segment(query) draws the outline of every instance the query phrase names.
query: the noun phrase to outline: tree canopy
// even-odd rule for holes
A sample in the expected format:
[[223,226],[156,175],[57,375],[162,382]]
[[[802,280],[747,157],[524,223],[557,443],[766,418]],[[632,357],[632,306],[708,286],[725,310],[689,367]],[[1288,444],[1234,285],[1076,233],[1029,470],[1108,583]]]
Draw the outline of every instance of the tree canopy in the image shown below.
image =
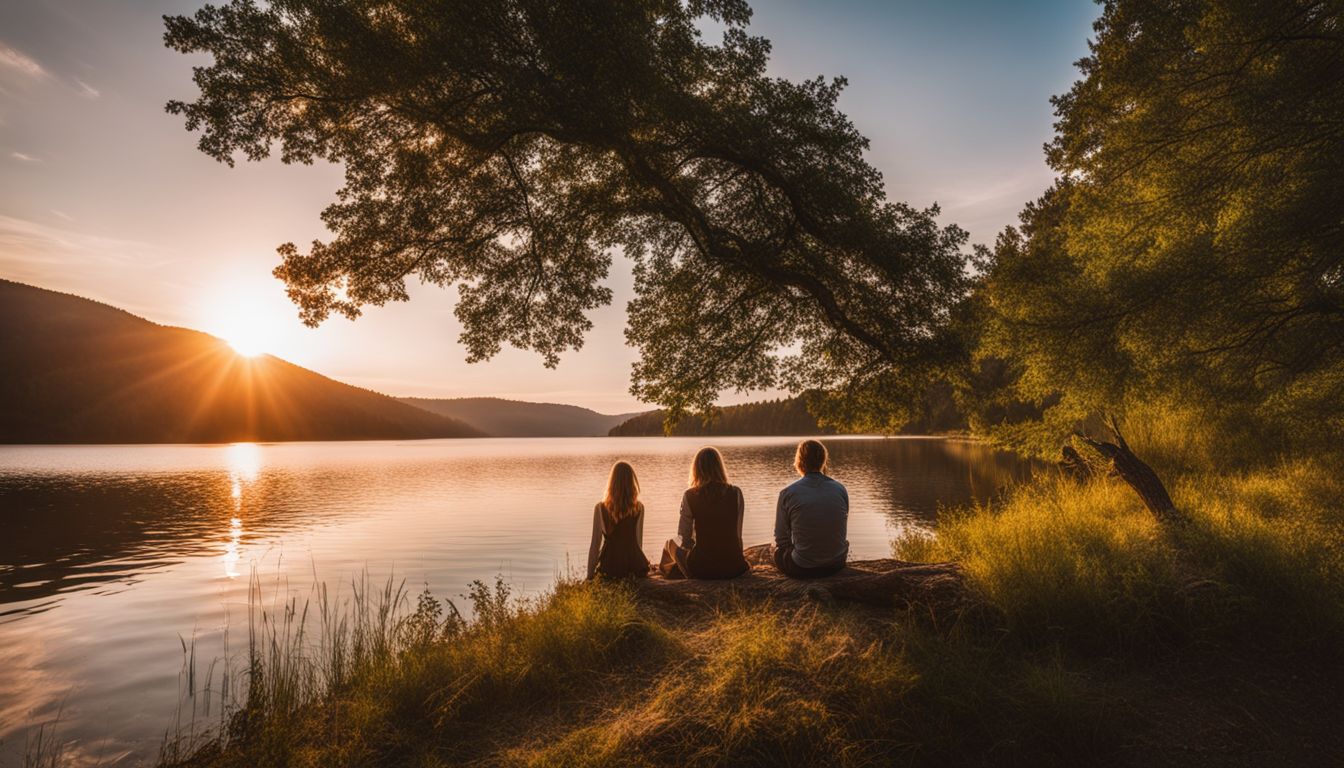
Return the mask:
[[[863,158],[867,143],[836,105],[844,80],[792,82],[767,75],[769,42],[746,32],[751,9],[740,0],[596,0],[576,4],[530,0],[274,0],[233,2],[166,19],[166,44],[184,53],[207,52],[213,63],[194,69],[199,98],[167,105],[200,135],[199,149],[222,162],[263,159],[277,149],[285,162],[331,161],[344,166],[345,183],[322,217],[334,238],[303,249],[285,243],[277,272],[308,324],[406,297],[407,278],[459,287],[458,316],[469,361],[488,359],[505,343],[539,352],[548,366],[582,343],[590,311],[613,297],[603,282],[617,248],[635,261],[636,297],[629,305],[628,341],[643,353],[632,374],[632,393],[677,414],[711,405],[721,390],[782,386],[866,397],[917,390],[924,378],[961,354],[949,315],[967,289],[961,229],[936,223],[937,211],[887,201],[880,174]],[[708,19],[725,30],[719,44],[705,43],[699,28]],[[898,396],[877,399],[898,408]]]
[[1055,391],[1064,395],[1053,410],[1057,421],[1068,422],[1090,411],[1156,401],[1197,410],[1210,420],[1233,418],[1293,428],[1295,436],[1344,429],[1337,404],[1344,399],[1344,7],[1339,2],[1222,0],[1190,2],[1107,1],[1088,57],[1079,62],[1083,78],[1056,100],[1057,132],[1046,153],[1060,180],[1022,213],[1022,226],[999,236],[983,285],[988,322],[985,351],[1011,358],[1022,370],[1019,388],[1038,400]]

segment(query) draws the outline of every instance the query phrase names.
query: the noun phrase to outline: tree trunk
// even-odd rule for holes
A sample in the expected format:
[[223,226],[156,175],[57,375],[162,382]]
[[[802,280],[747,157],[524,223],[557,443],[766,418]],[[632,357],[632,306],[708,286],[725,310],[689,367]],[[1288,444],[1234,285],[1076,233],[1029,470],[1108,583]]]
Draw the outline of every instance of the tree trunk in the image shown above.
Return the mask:
[[1107,420],[1107,425],[1115,439],[1114,443],[1096,440],[1080,433],[1076,435],[1085,443],[1110,461],[1112,472],[1136,491],[1149,511],[1160,521],[1166,523],[1179,522],[1184,519],[1176,509],[1165,486],[1154,470],[1132,452],[1121,434],[1117,424],[1113,418]]

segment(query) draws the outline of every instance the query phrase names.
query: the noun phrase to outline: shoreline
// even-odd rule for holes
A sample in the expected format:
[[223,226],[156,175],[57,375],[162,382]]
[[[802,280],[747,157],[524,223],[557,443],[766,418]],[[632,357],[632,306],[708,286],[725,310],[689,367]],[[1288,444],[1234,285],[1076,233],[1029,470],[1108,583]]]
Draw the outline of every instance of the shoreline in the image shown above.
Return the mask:
[[[269,691],[301,689],[285,656],[261,655],[253,685],[264,697],[239,710],[225,737],[182,746],[165,765],[240,766],[271,762],[310,764],[664,765],[1084,764],[1125,766],[1244,764],[1331,765],[1344,748],[1338,687],[1344,684],[1344,562],[1337,508],[1344,493],[1327,460],[1302,460],[1239,474],[1188,473],[1171,478],[1177,502],[1192,515],[1187,528],[1165,530],[1127,488],[1103,479],[1082,483],[1054,476],[1025,486],[992,510],[984,506],[955,516],[941,527],[938,540],[897,540],[893,554],[908,562],[954,561],[963,578],[964,601],[930,601],[905,593],[886,605],[851,600],[831,582],[770,584],[769,570],[725,582],[561,582],[543,598],[518,603],[502,580],[472,588],[473,618],[426,594],[383,654],[343,671],[336,686],[310,679],[300,700],[276,700]],[[331,661],[312,656],[308,668],[323,670]],[[1277,526],[1263,523],[1269,508],[1278,509]]]

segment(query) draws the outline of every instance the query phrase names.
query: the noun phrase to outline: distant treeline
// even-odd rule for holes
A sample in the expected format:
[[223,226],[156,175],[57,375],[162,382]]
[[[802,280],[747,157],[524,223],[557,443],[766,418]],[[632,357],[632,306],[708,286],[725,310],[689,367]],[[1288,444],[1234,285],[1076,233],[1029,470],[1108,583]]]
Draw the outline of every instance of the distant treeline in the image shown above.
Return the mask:
[[[681,419],[673,428],[670,434],[677,436],[718,435],[818,435],[844,433],[836,428],[820,425],[817,418],[810,413],[803,397],[793,397],[715,408],[707,418],[693,415]],[[918,408],[916,417],[899,428],[898,434],[934,434],[965,431],[968,425],[967,416],[957,407],[951,385],[940,384],[931,388]],[[610,436],[655,436],[665,434],[664,424],[665,412],[660,409],[635,416],[611,429]]]
[[[825,429],[819,426],[800,398],[788,398],[716,408],[708,419],[690,415],[677,423],[670,434],[681,436],[706,435],[798,435],[833,434],[834,430]],[[660,409],[638,415],[612,428],[608,433],[612,436],[642,436],[663,435],[665,412]]]

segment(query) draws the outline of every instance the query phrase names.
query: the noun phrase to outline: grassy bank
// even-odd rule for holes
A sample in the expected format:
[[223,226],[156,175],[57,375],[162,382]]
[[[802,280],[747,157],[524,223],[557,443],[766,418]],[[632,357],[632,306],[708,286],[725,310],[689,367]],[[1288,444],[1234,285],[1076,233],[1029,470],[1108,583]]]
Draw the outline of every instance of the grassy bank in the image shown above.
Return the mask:
[[210,740],[169,745],[164,762],[199,765],[766,765],[1011,764],[1220,765],[1331,764],[1344,746],[1338,731],[1344,613],[1344,485],[1328,461],[1291,463],[1224,476],[1183,471],[1171,479],[1177,504],[1192,520],[1176,530],[1159,527],[1126,488],[1104,481],[1082,485],[1058,479],[1041,479],[994,505],[948,515],[937,539],[896,542],[899,557],[961,561],[980,609],[959,618],[853,608],[841,605],[736,603],[677,609],[642,602],[620,585],[564,583],[538,602],[514,601],[503,584],[473,588],[474,619],[465,621],[453,606],[423,595],[414,609],[393,590],[361,596],[347,613],[317,599],[314,637],[302,635],[302,607],[254,620],[248,701]]

